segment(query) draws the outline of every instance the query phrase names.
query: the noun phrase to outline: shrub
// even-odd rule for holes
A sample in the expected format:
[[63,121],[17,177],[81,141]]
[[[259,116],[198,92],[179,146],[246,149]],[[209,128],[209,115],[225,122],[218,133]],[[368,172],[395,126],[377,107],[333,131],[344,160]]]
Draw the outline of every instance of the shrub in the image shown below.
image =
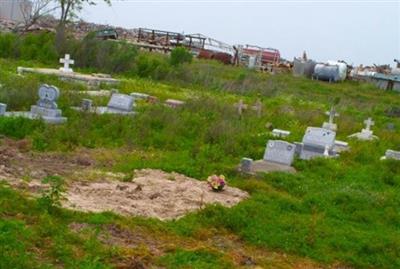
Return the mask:
[[191,63],[192,61],[193,56],[192,55],[188,50],[182,47],[178,47],[178,48],[173,49],[170,56],[170,64],[174,66],[177,66],[184,63]]

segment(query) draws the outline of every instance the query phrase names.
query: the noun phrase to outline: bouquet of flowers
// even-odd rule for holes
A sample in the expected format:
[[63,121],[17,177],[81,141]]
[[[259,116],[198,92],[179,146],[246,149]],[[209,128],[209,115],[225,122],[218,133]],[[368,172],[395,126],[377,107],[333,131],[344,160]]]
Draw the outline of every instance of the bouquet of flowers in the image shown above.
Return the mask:
[[222,191],[225,185],[226,185],[225,176],[221,175],[220,176],[214,175],[207,177],[207,181],[209,185],[213,191]]

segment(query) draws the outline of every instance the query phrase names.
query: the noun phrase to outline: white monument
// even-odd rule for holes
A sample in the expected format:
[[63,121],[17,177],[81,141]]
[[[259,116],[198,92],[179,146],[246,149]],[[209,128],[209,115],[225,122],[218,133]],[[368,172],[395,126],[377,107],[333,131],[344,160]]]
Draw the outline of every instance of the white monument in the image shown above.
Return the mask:
[[65,57],[60,59],[60,63],[64,64],[64,66],[59,69],[61,71],[67,73],[73,73],[73,69],[69,66],[74,64],[74,60],[71,59],[69,54],[65,54]]
[[368,141],[376,139],[378,139],[378,137],[374,135],[373,134],[373,130],[372,132],[371,127],[375,124],[374,121],[373,122],[371,118],[369,118],[363,122],[366,126],[364,130],[363,128],[361,132],[350,135],[349,137],[354,137],[360,140]]

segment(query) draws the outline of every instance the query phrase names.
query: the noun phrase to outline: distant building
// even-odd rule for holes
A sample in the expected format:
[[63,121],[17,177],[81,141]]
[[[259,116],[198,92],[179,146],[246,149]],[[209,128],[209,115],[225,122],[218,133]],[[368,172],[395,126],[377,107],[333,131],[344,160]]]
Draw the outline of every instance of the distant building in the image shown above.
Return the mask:
[[24,22],[24,14],[26,15],[30,13],[32,9],[32,3],[28,0],[0,0],[0,19],[12,20],[13,21],[20,22]]

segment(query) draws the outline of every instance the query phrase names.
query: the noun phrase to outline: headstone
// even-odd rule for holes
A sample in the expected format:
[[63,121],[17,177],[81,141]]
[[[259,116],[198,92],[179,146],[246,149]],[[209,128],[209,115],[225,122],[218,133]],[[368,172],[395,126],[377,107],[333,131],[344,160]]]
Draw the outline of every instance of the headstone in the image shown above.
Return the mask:
[[74,64],[74,60],[71,59],[69,54],[65,54],[65,57],[60,59],[60,63],[64,64],[64,66],[60,68],[60,71],[67,73],[71,73],[73,72],[72,68],[69,68],[71,67],[69,66]]
[[157,97],[153,96],[149,96],[147,100],[149,102],[147,103],[154,104],[155,104],[159,102],[159,99]]
[[400,151],[397,151],[391,150],[390,149],[385,152],[385,156],[380,159],[385,160],[390,159],[393,160],[400,160]]
[[110,90],[111,95],[119,93],[119,90],[114,88]]
[[251,172],[251,168],[253,161],[253,159],[249,158],[242,158],[240,167],[240,171],[244,173],[247,173]]
[[275,137],[280,137],[284,138],[290,135],[291,132],[289,131],[278,129],[273,129],[272,131],[272,135]]
[[243,111],[247,109],[248,105],[244,103],[244,102],[241,98],[237,104],[235,104],[235,106],[237,109],[239,116],[241,116],[243,112]]
[[289,166],[291,165],[294,159],[295,151],[295,145],[285,141],[277,140],[269,140],[267,144],[263,160],[270,162],[281,164]]
[[136,92],[132,92],[134,93],[129,94],[136,99],[148,100],[149,96],[150,95],[142,93]]
[[183,101],[172,99],[168,99],[165,101],[165,105],[172,108],[176,108],[181,106],[185,104],[185,102]]
[[394,131],[396,128],[395,124],[393,123],[388,123],[386,127],[389,131]]
[[348,151],[350,148],[347,142],[342,141],[338,140],[335,140],[335,142],[334,151],[339,153],[340,152]]
[[349,136],[350,137],[354,137],[360,140],[371,140],[379,138],[373,134],[373,131],[371,130],[371,126],[374,125],[374,120],[373,122],[371,118],[369,118],[363,122],[366,124],[366,128],[364,129],[362,129],[362,131]]
[[91,111],[92,109],[92,105],[93,101],[90,99],[82,99],[81,106],[82,111]]
[[107,106],[107,107],[110,111],[117,112],[121,111],[122,112],[131,112],[133,108],[134,102],[134,98],[131,96],[123,94],[114,93],[111,97],[111,98]]
[[0,103],[0,116],[1,116],[5,115],[7,107],[7,105],[3,103]]
[[324,156],[325,151],[328,150],[330,156],[334,156],[337,154],[333,151],[335,144],[336,132],[328,129],[313,127],[308,127],[302,141],[302,146],[300,154],[300,158],[307,160],[319,156]]
[[337,128],[337,124],[334,123],[334,118],[339,116],[339,115],[336,111],[334,107],[332,107],[330,111],[326,112],[326,116],[327,115],[329,116],[329,120],[328,122],[324,122],[322,128],[334,131],[336,132]]
[[252,106],[252,110],[256,111],[258,117],[261,117],[262,113],[262,103],[260,99],[257,99],[256,103]]

